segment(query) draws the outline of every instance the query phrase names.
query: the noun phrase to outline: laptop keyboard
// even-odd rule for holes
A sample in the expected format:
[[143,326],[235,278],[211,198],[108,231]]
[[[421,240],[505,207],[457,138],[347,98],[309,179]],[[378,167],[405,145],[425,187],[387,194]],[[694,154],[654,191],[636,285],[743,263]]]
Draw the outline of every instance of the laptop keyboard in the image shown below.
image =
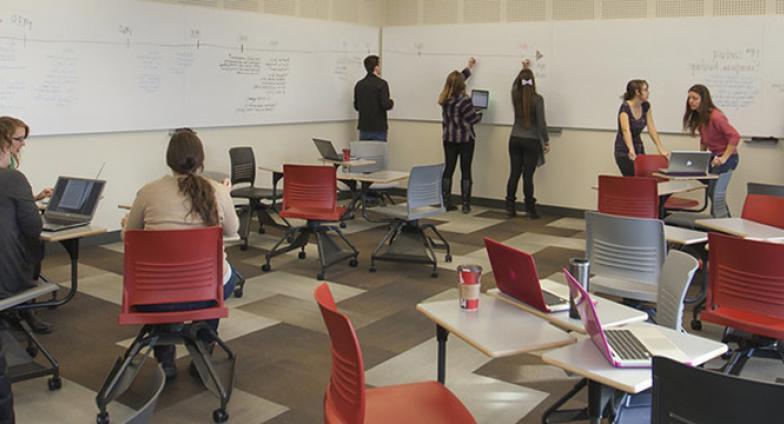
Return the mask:
[[617,329],[613,330],[605,330],[606,337],[610,346],[621,359],[632,360],[638,359],[641,360],[650,359],[651,355],[647,348],[628,330]]
[[545,304],[549,306],[553,306],[563,304],[568,302],[569,301],[565,299],[544,290],[542,290],[542,293],[544,298]]

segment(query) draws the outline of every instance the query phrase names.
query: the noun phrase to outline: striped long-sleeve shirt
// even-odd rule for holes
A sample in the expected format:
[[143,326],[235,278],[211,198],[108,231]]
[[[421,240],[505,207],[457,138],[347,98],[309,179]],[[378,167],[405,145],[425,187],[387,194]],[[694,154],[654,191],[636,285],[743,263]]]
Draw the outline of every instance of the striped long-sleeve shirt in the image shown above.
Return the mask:
[[[461,93],[459,96],[450,98],[442,105],[442,118],[443,142],[462,143],[466,143],[474,140],[475,136],[474,125],[482,119],[482,115],[476,112],[470,98],[465,93]],[[462,71],[464,77],[468,79],[471,74],[470,70],[467,68]]]

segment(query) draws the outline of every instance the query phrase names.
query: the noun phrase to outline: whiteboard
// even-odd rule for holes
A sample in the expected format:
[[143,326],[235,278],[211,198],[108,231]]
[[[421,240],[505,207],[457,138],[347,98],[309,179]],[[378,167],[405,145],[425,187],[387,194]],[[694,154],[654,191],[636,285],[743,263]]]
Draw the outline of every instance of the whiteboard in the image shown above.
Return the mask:
[[[526,45],[540,51],[540,60],[536,61],[537,90],[544,96],[548,125],[556,127],[616,129],[620,98],[629,79],[643,78],[649,81],[656,126],[662,132],[681,132],[687,90],[692,84],[703,83],[710,88],[715,102],[743,135],[784,136],[784,50],[779,46],[784,33],[784,17],[776,16],[730,17],[547,22],[498,24],[487,27],[472,25],[431,26],[408,29],[384,29],[384,72],[399,105],[415,105],[417,93],[439,90],[445,76],[443,58],[468,53],[490,57],[477,72],[472,84],[489,86],[496,101],[492,113],[485,116],[485,123],[510,124],[513,114],[508,92],[520,59],[532,55],[519,47]],[[397,107],[393,118],[439,120],[440,116],[419,106],[406,109]],[[425,74],[419,78],[413,78],[414,71]],[[424,94],[418,101],[430,99]]]
[[39,134],[83,133],[162,129],[184,126],[203,127],[343,120],[355,119],[357,113],[353,109],[353,84],[366,74],[361,62],[366,55],[378,53],[378,28],[358,25],[217,9],[129,0],[4,0],[0,18],[0,109],[4,114],[22,117]]

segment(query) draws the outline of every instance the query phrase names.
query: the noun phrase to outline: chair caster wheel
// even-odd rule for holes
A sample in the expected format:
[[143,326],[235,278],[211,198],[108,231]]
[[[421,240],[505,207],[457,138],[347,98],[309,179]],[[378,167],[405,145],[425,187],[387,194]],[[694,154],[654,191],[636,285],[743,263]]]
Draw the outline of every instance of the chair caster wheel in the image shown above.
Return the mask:
[[373,266],[369,268],[369,272],[373,273],[377,272],[377,271],[376,267]]
[[452,262],[452,256],[451,254],[447,254],[445,257],[445,262],[450,263]]
[[351,259],[349,262],[349,266],[352,267],[356,267],[358,266],[358,262],[357,259]]
[[268,264],[264,264],[263,266],[262,264],[261,270],[264,272],[269,272],[271,270],[271,266]]
[[234,292],[233,294],[235,298],[242,298],[244,294],[244,289],[242,288],[235,288]]
[[699,331],[702,329],[702,325],[701,321],[694,319],[691,322],[691,328],[694,330]]
[[96,415],[96,424],[108,424],[110,423],[109,416],[108,412],[102,412]]
[[305,259],[306,257],[306,253],[304,251],[300,251],[298,254],[298,258],[301,259]]
[[339,225],[339,226],[341,229],[345,229],[346,228],[346,224],[345,222],[341,222]]
[[39,351],[37,347],[35,346],[29,346],[25,349],[27,353],[31,358],[35,358],[37,355]]
[[49,390],[52,391],[61,389],[62,385],[62,381],[60,377],[52,377],[47,381],[48,387]]
[[223,409],[217,409],[213,411],[213,415],[212,417],[214,422],[217,423],[222,423],[228,421],[229,417],[228,413]]
[[433,278],[438,278],[439,274],[437,271],[433,271],[432,273],[431,271],[430,277]]
[[316,277],[317,280],[322,281],[324,280],[325,276],[325,274],[323,273],[318,273]]

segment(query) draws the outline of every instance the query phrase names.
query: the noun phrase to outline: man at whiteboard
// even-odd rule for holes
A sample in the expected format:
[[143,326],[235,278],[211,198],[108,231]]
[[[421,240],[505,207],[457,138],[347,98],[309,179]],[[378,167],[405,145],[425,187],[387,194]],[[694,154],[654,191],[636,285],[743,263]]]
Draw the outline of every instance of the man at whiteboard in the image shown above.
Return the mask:
[[388,83],[380,77],[381,68],[379,56],[371,55],[364,58],[364,66],[367,71],[367,76],[356,83],[354,93],[354,107],[359,113],[358,125],[359,135],[359,140],[370,140],[387,141],[388,124],[387,119],[387,111],[393,108],[394,103],[390,96]]

